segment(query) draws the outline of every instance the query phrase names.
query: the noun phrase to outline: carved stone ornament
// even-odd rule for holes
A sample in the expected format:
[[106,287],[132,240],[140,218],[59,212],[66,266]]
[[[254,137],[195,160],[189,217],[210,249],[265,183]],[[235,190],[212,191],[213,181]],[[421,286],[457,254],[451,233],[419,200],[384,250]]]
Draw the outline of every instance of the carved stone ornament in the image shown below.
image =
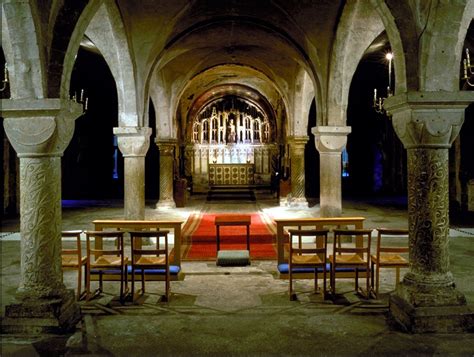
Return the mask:
[[474,92],[411,92],[387,98],[385,101],[384,107],[392,117],[393,126],[395,131],[407,149],[415,147],[449,148],[461,129],[462,124],[464,120],[464,111],[467,106],[474,101]]
[[0,109],[1,115],[5,118],[4,123],[5,131],[9,140],[19,157],[52,156],[61,156],[72,138],[74,131],[74,120],[82,114],[82,105],[69,100],[55,99],[10,99],[6,100],[1,100]]
[[152,132],[152,129],[148,127],[116,127],[113,131],[117,138],[118,142],[118,146],[123,157],[128,157],[145,156],[149,148],[150,140],[150,136]]
[[156,144],[158,147],[160,154],[160,156],[174,156],[175,150],[177,144],[177,140],[165,140],[167,141],[162,140],[158,141],[157,139]]
[[351,127],[347,126],[318,126],[312,128],[312,132],[315,136],[315,145],[317,150],[321,153],[341,153],[345,146],[347,142],[347,136],[351,131]]

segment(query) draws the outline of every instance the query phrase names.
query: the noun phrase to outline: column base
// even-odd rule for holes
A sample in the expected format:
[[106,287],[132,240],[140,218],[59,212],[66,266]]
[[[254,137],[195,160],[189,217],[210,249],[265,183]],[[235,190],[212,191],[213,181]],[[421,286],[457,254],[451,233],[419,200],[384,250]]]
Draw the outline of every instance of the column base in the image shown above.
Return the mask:
[[77,324],[81,319],[80,307],[75,300],[75,295],[73,290],[67,290],[62,297],[50,299],[28,299],[17,303],[13,303],[5,307],[5,316],[1,320],[1,325],[2,333],[36,334],[49,333],[60,334],[70,332],[75,329]]
[[290,196],[292,195],[289,195],[285,197],[280,197],[279,201],[279,205],[280,207],[301,208],[308,208],[309,205],[306,199],[307,198],[294,198]]
[[439,287],[435,290],[431,291],[427,291],[425,286],[418,289],[411,285],[407,285],[402,282],[397,289],[396,293],[390,296],[389,305],[389,312],[394,321],[404,330],[413,333],[449,333],[474,332],[474,311],[471,307],[467,305],[464,295],[453,287]]
[[174,200],[159,200],[156,205],[156,209],[169,209],[176,208],[176,204],[175,204]]

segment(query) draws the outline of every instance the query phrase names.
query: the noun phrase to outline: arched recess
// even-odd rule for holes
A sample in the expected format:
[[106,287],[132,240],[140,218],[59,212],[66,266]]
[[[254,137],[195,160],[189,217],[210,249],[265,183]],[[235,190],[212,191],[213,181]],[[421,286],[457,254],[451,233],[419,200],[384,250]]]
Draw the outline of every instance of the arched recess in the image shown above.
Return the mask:
[[327,117],[318,117],[318,125],[323,125],[344,126],[346,122],[346,114],[348,102],[349,90],[354,73],[365,51],[374,40],[378,36],[383,32],[384,27],[380,17],[370,3],[366,1],[348,1],[344,7],[338,26],[331,57],[332,59],[330,69],[327,110]]
[[[180,119],[179,127],[186,127],[189,109],[193,106],[194,101],[199,97],[204,98],[202,95],[210,90],[211,87],[215,88],[219,85],[239,85],[248,87],[252,90],[257,92],[268,101],[270,107],[277,108],[279,102],[283,102],[286,114],[289,110],[289,102],[288,98],[283,96],[281,89],[263,72],[251,67],[231,64],[233,65],[218,65],[201,72],[190,80],[180,93],[176,97],[175,108],[172,112],[176,112],[176,118]],[[282,127],[286,124],[287,119],[286,115],[275,123],[277,132],[286,134],[286,128]],[[278,141],[285,137],[279,136]]]
[[47,93],[46,86],[47,86],[45,72],[45,46],[39,33],[40,23],[40,19],[34,14],[37,12],[32,10],[33,5],[28,2],[1,2],[2,9],[1,13],[2,19],[2,45],[8,66],[10,81],[10,86],[11,98],[15,99],[30,98],[45,98]]
[[[128,41],[120,13],[114,1],[109,0],[105,0],[91,20],[89,25],[86,30],[85,34],[95,45],[101,53],[108,64],[116,82],[118,98],[119,114],[119,126],[131,126],[140,127],[144,125],[144,120],[142,116],[143,109],[143,104],[140,100],[138,104],[134,75],[134,69],[130,53]],[[137,109],[140,105],[142,109]]]

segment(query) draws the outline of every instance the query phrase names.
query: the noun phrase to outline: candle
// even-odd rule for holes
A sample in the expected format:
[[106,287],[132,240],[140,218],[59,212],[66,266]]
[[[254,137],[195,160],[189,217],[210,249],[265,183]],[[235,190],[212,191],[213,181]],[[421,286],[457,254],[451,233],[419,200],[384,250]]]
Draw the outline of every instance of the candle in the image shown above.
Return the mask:
[[8,82],[8,74],[7,63],[5,63],[4,68],[4,82]]
[[85,112],[88,108],[88,98],[86,97],[84,107]]
[[466,52],[467,62],[467,68],[468,68],[472,67],[470,65],[470,59],[469,50],[467,47],[465,51]]
[[464,75],[463,79],[464,78],[465,80],[467,77],[467,63],[465,58],[463,61]]
[[377,90],[378,89],[374,88],[374,103],[376,103],[377,97]]
[[83,102],[84,90],[85,89],[81,89],[80,98],[80,102]]

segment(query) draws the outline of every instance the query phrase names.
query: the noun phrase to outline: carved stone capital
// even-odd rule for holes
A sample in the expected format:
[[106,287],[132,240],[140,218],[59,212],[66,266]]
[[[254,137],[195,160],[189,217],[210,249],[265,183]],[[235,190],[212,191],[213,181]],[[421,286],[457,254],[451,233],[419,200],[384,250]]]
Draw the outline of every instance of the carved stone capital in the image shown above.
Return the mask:
[[112,130],[117,137],[118,141],[118,146],[121,152],[124,157],[145,157],[148,150],[150,142],[150,136],[153,129],[146,127],[117,127]]
[[298,149],[303,149],[304,151],[304,148],[309,139],[309,137],[307,136],[290,136],[287,138],[288,144],[290,144],[291,149],[292,148]]
[[449,148],[457,136],[464,120],[464,109],[472,102],[474,102],[474,93],[465,91],[461,92],[410,92],[390,97],[385,100],[384,107],[392,117],[393,126],[395,131],[407,149],[424,147],[429,148]]
[[318,126],[312,128],[312,132],[315,136],[315,145],[317,150],[321,153],[341,153],[345,146],[347,142],[347,136],[351,131],[351,127],[347,126]]
[[167,140],[156,140],[155,142],[158,147],[161,156],[174,156],[175,149],[177,145],[177,140],[171,139]]
[[74,122],[82,113],[82,105],[73,101],[60,99],[9,99],[7,100],[1,100],[0,109],[1,116],[5,117],[4,124],[5,131],[9,140],[19,157],[61,156],[72,138],[74,131]]

